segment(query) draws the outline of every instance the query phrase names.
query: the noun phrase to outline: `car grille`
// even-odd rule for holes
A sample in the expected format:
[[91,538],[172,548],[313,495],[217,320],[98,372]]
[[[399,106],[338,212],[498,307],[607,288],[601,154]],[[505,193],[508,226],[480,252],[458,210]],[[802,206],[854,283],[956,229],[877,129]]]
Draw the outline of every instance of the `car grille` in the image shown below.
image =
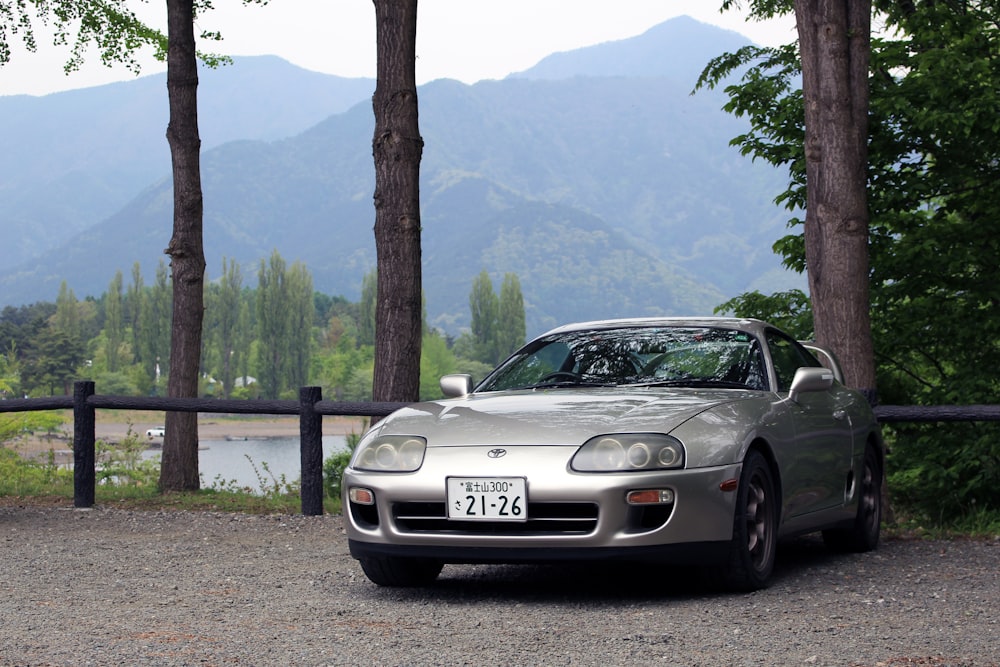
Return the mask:
[[596,503],[586,502],[573,503],[565,502],[528,502],[528,521],[487,521],[483,520],[465,521],[448,519],[445,504],[437,502],[402,502],[393,504],[393,519],[398,531],[412,533],[423,533],[427,532],[514,536],[523,535],[543,535],[588,534],[595,530],[598,517],[598,507]]

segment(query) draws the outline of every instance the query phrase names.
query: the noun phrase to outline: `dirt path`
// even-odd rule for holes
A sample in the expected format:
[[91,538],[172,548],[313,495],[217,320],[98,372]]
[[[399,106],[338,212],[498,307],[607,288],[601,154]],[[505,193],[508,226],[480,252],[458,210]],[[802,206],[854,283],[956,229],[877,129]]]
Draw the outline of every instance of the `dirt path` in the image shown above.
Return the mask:
[[576,667],[631,665],[842,667],[998,667],[1000,624],[996,610],[1000,586],[1000,542],[887,540],[874,553],[832,554],[814,537],[780,545],[772,587],[750,594],[707,591],[684,569],[665,567],[615,567],[604,562],[539,566],[447,565],[435,586],[410,589],[379,588],[368,582],[349,552],[340,516],[262,515],[210,512],[157,512],[20,505],[0,508],[0,666],[174,666],[401,665],[562,665]]

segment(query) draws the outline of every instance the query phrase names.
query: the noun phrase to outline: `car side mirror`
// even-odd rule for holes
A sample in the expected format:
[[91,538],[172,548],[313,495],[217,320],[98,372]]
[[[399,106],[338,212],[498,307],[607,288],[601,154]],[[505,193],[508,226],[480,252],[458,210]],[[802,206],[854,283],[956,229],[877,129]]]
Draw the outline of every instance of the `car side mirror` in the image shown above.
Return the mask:
[[834,373],[829,369],[825,368],[803,367],[797,369],[789,393],[789,399],[794,402],[798,402],[802,393],[824,391],[832,387],[834,380]]
[[800,343],[816,357],[824,367],[828,368],[833,371],[836,380],[842,384],[844,381],[843,374],[839,363],[832,351],[815,343],[800,341]]
[[472,376],[468,374],[453,374],[446,375],[441,378],[439,383],[441,390],[445,396],[451,398],[462,397],[471,393],[473,385]]

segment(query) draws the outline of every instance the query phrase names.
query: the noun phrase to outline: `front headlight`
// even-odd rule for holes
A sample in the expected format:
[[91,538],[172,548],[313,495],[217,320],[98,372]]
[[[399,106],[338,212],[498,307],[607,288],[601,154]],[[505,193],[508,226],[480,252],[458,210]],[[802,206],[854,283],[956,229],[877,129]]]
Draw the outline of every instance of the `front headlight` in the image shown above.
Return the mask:
[[597,436],[587,441],[576,453],[571,462],[571,469],[580,472],[620,472],[683,468],[684,464],[684,447],[678,440],[665,434],[649,433],[613,434]]
[[362,444],[354,457],[352,467],[361,470],[380,472],[413,472],[421,466],[426,447],[426,440],[418,436],[392,435],[383,435]]

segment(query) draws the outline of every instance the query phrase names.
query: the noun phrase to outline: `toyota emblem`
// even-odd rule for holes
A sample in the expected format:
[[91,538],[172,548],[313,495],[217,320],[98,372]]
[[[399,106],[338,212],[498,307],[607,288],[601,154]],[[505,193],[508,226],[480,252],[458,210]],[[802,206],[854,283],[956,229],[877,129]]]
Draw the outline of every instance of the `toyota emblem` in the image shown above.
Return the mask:
[[497,448],[489,451],[488,456],[489,458],[494,459],[500,458],[506,455],[507,451],[501,448]]

